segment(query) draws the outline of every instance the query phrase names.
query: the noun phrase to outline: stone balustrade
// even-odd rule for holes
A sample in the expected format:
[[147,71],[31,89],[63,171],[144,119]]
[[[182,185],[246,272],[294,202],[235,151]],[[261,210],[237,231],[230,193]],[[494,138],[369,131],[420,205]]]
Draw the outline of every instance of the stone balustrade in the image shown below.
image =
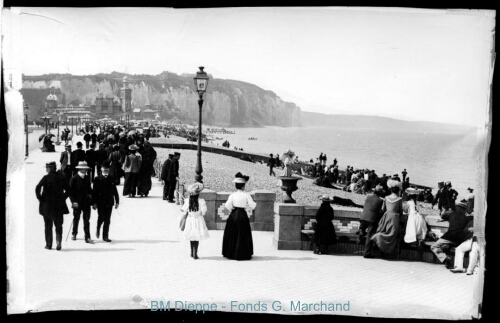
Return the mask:
[[[249,193],[256,203],[256,207],[253,211],[249,209],[247,211],[249,215],[251,229],[254,231],[274,231],[274,204],[276,197],[276,193],[271,191],[263,190],[256,190]],[[205,199],[207,206],[207,212],[205,216],[206,223],[209,230],[224,230],[226,222],[230,212],[224,206],[231,192],[218,192],[208,189],[204,189],[200,194],[200,198]]]
[[[311,238],[313,234],[316,221],[315,216],[319,206],[294,204],[274,203],[274,228],[273,245],[279,250],[312,250],[312,245]],[[330,248],[330,252],[335,253],[345,253],[362,254],[365,246],[353,243],[356,238],[356,232],[359,228],[362,209],[332,205],[334,212],[334,218],[333,222],[338,241],[337,245]],[[402,250],[402,258],[430,262],[435,262],[433,255],[427,250],[424,252],[418,252],[410,248],[406,250]],[[445,233],[448,227],[448,222],[438,222],[439,217],[429,216],[426,219],[430,230],[440,237]],[[406,221],[406,215],[401,218]]]

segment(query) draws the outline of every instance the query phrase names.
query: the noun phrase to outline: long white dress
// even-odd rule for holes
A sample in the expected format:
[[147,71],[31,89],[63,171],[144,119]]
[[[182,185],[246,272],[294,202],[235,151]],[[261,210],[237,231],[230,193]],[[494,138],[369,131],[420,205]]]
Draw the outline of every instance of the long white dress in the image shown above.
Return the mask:
[[207,211],[207,207],[206,203],[204,199],[199,198],[198,201],[199,206],[199,210],[194,212],[189,211],[189,199],[186,199],[181,209],[182,213],[189,212],[186,221],[185,228],[183,232],[183,236],[185,240],[196,241],[203,240],[209,238],[209,234],[204,217]]
[[409,208],[408,213],[409,213],[407,222],[406,231],[404,239],[405,242],[408,243],[416,242],[418,240],[424,240],[426,236],[427,232],[427,225],[425,220],[421,214],[416,210],[416,206],[413,200],[409,200],[407,203]]

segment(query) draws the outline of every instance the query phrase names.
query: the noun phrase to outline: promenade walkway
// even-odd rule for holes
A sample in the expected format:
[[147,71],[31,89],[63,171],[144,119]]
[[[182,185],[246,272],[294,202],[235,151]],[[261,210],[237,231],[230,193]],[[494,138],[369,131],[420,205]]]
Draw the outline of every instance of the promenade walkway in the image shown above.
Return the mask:
[[[26,310],[38,311],[79,309],[84,310],[107,309],[144,309],[152,301],[216,303],[218,310],[240,312],[239,308],[230,306],[232,300],[241,303],[267,303],[267,313],[298,314],[320,314],[320,311],[302,312],[291,312],[290,302],[349,303],[349,311],[321,312],[327,314],[385,317],[410,317],[452,319],[467,319],[471,318],[473,276],[452,274],[441,265],[417,262],[393,261],[342,255],[318,255],[305,251],[277,251],[272,244],[273,232],[253,232],[254,258],[250,261],[230,261],[221,256],[223,231],[210,231],[210,239],[200,242],[198,261],[190,257],[189,242],[183,241],[178,226],[180,214],[179,206],[162,201],[162,186],[153,178],[153,188],[148,198],[131,198],[120,196],[120,208],[113,211],[110,232],[111,244],[95,238],[97,211],[91,210],[91,234],[95,244],[86,244],[83,238],[83,224],[81,223],[76,241],[66,240],[71,224],[72,214],[65,215],[62,250],[45,250],[43,218],[38,214],[38,202],[35,196],[35,187],[45,172],[45,163],[54,160],[58,162],[63,146],[56,146],[56,153],[43,153],[39,150],[32,151],[26,162],[25,266]],[[275,311],[270,307],[273,301],[281,301],[282,311]],[[118,187],[121,196],[123,185]]]

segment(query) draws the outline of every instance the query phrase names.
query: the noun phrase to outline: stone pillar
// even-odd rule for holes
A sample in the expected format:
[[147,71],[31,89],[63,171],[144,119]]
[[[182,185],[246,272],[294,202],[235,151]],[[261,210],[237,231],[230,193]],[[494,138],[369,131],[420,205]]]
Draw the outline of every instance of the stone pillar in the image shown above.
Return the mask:
[[274,206],[276,197],[276,193],[268,190],[256,190],[252,192],[254,200],[257,205],[254,211],[254,215],[253,230],[258,231],[274,231]]
[[200,193],[199,198],[205,199],[207,207],[207,212],[204,217],[208,229],[211,230],[215,230],[216,228],[216,213],[217,215],[216,204],[217,193],[213,190],[207,189],[202,189],[204,190]]
[[301,250],[302,246],[301,237],[301,232],[303,212],[304,207],[302,205],[289,203],[275,203],[274,208],[275,215],[274,220],[274,230],[273,245],[279,250]]

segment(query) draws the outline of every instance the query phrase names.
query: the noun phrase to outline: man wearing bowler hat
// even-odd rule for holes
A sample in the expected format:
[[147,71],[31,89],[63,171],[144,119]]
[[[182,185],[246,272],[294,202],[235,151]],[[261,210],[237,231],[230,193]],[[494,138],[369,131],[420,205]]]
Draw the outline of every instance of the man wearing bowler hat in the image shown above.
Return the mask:
[[170,182],[169,187],[168,203],[174,203],[174,192],[176,188],[177,181],[179,180],[179,165],[180,153],[178,152],[174,152],[174,157],[170,165],[168,175],[167,177],[169,182]]
[[92,193],[90,177],[86,174],[90,168],[85,161],[82,161],[74,168],[79,172],[70,179],[70,192],[69,196],[72,203],[73,213],[74,218],[73,223],[72,240],[76,240],[76,239],[80,217],[83,212],[83,217],[85,237],[85,243],[92,243],[90,232],[90,225],[89,223],[90,219],[91,205]]
[[169,154],[167,159],[162,166],[161,176],[160,177],[163,182],[164,186],[163,193],[163,200],[168,200],[169,190],[170,186],[170,182],[168,178],[169,171],[174,155],[175,154]]
[[54,161],[46,164],[47,175],[44,176],[36,187],[35,192],[40,203],[39,208],[39,213],[44,217],[45,229],[45,236],[46,244],[45,249],[51,250],[53,241],[53,226],[55,227],[56,235],[57,250],[61,250],[61,246],[63,230],[63,214],[70,214],[66,204],[66,201],[69,191],[69,186],[64,176],[60,175],[56,172],[56,162]]
[[101,225],[104,224],[103,229],[103,241],[107,242],[111,242],[108,236],[109,232],[110,221],[113,205],[118,209],[119,203],[119,197],[115,183],[115,180],[109,176],[110,162],[106,160],[102,165],[102,174],[94,179],[94,183],[92,197],[92,203],[93,209],[98,211],[98,217],[96,237],[99,238]]

